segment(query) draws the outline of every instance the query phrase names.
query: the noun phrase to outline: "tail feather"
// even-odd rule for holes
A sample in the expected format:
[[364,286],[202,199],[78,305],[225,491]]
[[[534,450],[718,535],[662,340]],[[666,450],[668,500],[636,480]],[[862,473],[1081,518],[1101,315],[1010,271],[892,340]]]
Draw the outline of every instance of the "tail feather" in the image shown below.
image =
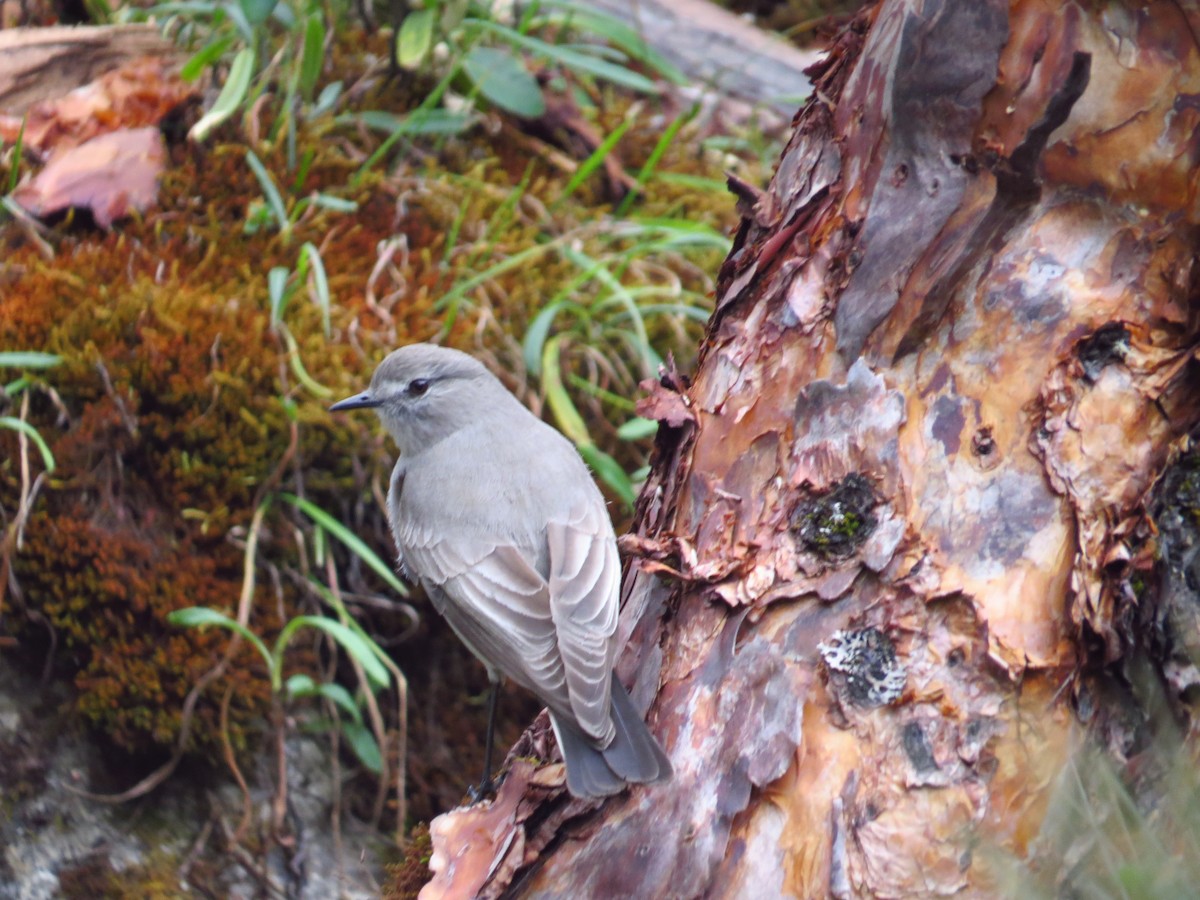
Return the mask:
[[551,713],[551,719],[566,767],[568,789],[573,796],[583,799],[606,797],[620,792],[627,783],[650,783],[663,781],[671,777],[672,769],[668,758],[635,709],[631,699],[614,674],[612,684],[612,715],[616,736],[607,748],[598,749],[574,724]]
[[629,695],[617,679],[614,672],[612,686],[612,715],[616,731],[616,738],[602,753],[609,768],[627,782],[642,783],[653,783],[669,779],[672,774],[671,763],[657,740],[650,732],[643,719],[637,712]]
[[582,799],[595,799],[610,796],[620,792],[626,783],[609,768],[602,753],[591,745],[583,733],[573,724],[561,720],[551,712],[551,719],[566,768],[568,790],[572,796]]

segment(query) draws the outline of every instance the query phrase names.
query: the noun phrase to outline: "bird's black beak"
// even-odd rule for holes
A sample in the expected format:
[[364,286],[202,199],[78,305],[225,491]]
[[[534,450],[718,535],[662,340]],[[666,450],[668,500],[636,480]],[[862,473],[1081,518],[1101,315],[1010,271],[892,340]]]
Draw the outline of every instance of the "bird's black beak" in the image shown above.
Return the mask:
[[379,400],[372,397],[370,391],[365,391],[357,395],[347,398],[336,403],[329,408],[330,411],[343,411],[366,408],[375,408],[381,405]]

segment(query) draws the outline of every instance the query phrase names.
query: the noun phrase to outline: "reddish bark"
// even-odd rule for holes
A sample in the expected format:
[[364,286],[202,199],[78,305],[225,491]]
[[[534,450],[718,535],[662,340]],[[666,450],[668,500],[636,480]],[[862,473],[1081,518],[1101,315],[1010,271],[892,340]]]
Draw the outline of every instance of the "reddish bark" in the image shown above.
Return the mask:
[[[989,895],[997,872],[977,846],[1025,857],[1045,815],[1052,780],[1068,756],[1092,668],[1123,657],[1137,641],[1132,576],[1152,568],[1150,490],[1200,416],[1196,379],[1197,301],[1195,266],[1200,110],[1200,15],[1193,4],[1106,5],[889,0],[858,19],[814,76],[816,86],[765,195],[743,197],[748,217],[721,274],[716,309],[693,384],[669,377],[648,408],[664,418],[658,457],[627,546],[643,557],[626,578],[626,627],[636,624],[621,664],[677,768],[674,782],[589,807],[548,797],[490,846],[493,873],[480,895],[696,897]],[[474,814],[457,812],[439,820],[443,842]]]

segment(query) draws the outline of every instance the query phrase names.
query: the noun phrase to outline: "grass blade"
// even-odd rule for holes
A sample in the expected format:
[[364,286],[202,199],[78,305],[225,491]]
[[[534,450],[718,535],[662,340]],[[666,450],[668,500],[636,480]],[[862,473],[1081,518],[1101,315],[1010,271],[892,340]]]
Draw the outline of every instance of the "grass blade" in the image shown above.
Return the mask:
[[37,429],[24,420],[6,416],[0,418],[0,428],[6,428],[14,430],[25,435],[34,442],[40,453],[46,473],[53,473],[56,466],[54,457],[48,445]]
[[324,334],[327,338],[331,336],[331,323],[330,319],[331,299],[326,271],[318,248],[310,242],[306,242],[301,249],[301,255],[306,257],[307,262],[311,268],[315,297],[322,314],[322,322]]
[[284,493],[280,497],[296,506],[318,525],[336,538],[380,576],[396,593],[403,597],[409,596],[409,591],[399,580],[390,566],[383,562],[378,555],[357,536],[327,512],[309,501],[291,494]]
[[271,269],[268,274],[268,286],[270,309],[270,325],[273,331],[282,321],[289,295],[287,284],[290,273],[286,267],[276,266]]
[[204,71],[222,57],[233,43],[234,38],[231,34],[211,39],[208,44],[195,53],[183,66],[180,71],[180,78],[184,81],[189,83],[197,79]]
[[586,425],[567,392],[561,374],[560,346],[562,341],[562,335],[556,335],[546,342],[542,353],[541,382],[546,393],[547,402],[550,407],[559,428],[577,447],[593,443]]
[[189,131],[189,138],[197,142],[203,142],[211,132],[235,113],[247,95],[254,70],[255,54],[252,48],[244,47],[235,57],[222,90],[213,106]]
[[391,679],[390,674],[363,639],[351,629],[337,621],[321,616],[306,615],[293,618],[285,627],[276,646],[277,661],[281,664],[283,651],[290,636],[301,627],[311,627],[323,631],[331,637],[359,662],[370,679],[379,686],[386,687],[390,685]]
[[285,204],[271,175],[252,149],[246,149],[246,161],[259,183],[269,208],[277,222],[280,231],[286,234],[290,229]]
[[688,83],[686,75],[663,56],[648,45],[641,34],[635,29],[608,14],[582,4],[558,0],[543,0],[543,6],[563,10],[546,17],[547,19],[598,35],[636,59],[650,66],[666,79],[682,87]]
[[513,29],[486,20],[472,19],[472,24],[491,32],[512,45],[522,47],[535,55],[554,61],[573,71],[586,73],[623,87],[646,94],[657,94],[661,91],[654,82],[644,76],[625,67],[602,59],[585,52],[556,45],[525,35]]
[[635,198],[641,194],[644,187],[668,148],[674,141],[681,128],[695,117],[699,107],[694,104],[689,111],[675,118],[663,133],[635,178],[635,185],[622,200],[615,212],[616,217],[623,217]]
[[11,169],[9,173],[7,193],[11,193],[16,189],[19,179],[25,132],[28,119],[28,115],[24,115],[22,120],[11,156]]
[[34,351],[5,351],[0,353],[0,367],[7,367],[27,369],[44,369],[54,367],[62,363],[62,357],[56,354]]
[[580,165],[570,179],[555,203],[556,206],[569,198],[581,184],[589,178],[596,170],[602,166],[606,158],[633,123],[632,118],[627,118],[605,138],[592,154]]
[[190,607],[169,613],[167,619],[170,624],[186,627],[204,628],[215,625],[239,634],[254,646],[263,657],[274,682],[274,661],[264,642],[255,634],[236,620],[218,611],[205,607]]
[[305,102],[311,101],[325,61],[324,45],[325,35],[324,22],[319,14],[313,13],[308,16],[305,27],[300,68],[299,88],[301,96]]

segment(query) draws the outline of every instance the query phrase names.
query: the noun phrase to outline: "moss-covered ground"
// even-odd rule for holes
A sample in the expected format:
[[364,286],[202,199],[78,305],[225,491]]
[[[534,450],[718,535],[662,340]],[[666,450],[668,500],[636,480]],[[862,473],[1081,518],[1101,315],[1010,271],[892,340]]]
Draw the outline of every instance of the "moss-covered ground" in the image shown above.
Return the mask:
[[[393,453],[370,416],[331,416],[329,402],[360,390],[379,358],[398,345],[431,338],[481,356],[531,406],[550,420],[545,383],[526,368],[528,330],[551,299],[560,311],[549,325],[566,392],[598,448],[631,473],[644,463],[648,444],[617,435],[631,415],[639,381],[654,374],[636,325],[643,322],[654,355],[675,354],[686,371],[714,273],[725,253],[718,239],[736,224],[732,200],[720,190],[723,169],[736,165],[755,178],[751,153],[735,159],[714,118],[699,116],[680,129],[620,217],[602,171],[566,190],[583,159],[568,140],[491,111],[464,135],[399,141],[379,162],[363,167],[384,136],[338,118],[368,109],[402,113],[424,95],[413,79],[385,77],[386,38],[349,28],[320,79],[357,85],[336,111],[301,125],[292,155],[285,141],[250,138],[279,109],[277,101],[230,121],[201,147],[175,142],[156,208],[103,232],[76,218],[56,223],[47,235],[51,258],[10,222],[0,237],[0,351],[37,350],[60,355],[60,366],[35,372],[0,400],[0,415],[24,418],[46,441],[57,467],[44,475],[39,455],[14,429],[0,429],[0,523],[4,534],[0,637],[28,669],[71,682],[73,719],[121,752],[164,758],[178,739],[185,696],[228,646],[229,632],[185,630],[167,623],[168,613],[198,605],[234,614],[243,590],[249,525],[258,506],[283,491],[307,498],[360,536],[385,560],[392,556],[382,504]],[[411,683],[407,758],[409,822],[425,820],[458,800],[481,766],[485,677],[416,596],[417,625],[378,576],[289,504],[274,502],[259,529],[250,628],[269,642],[295,614],[324,612],[311,579],[340,592],[369,633],[388,649]],[[221,677],[208,685],[195,709],[187,751],[217,761],[221,753],[220,700],[228,695],[228,743],[239,754],[261,752],[267,741],[270,688],[263,660],[245,644]],[[593,84],[583,116],[601,135],[633,121],[612,153],[628,173],[639,173],[685,105],[669,96],[636,98]],[[265,191],[245,160],[249,148],[263,160],[290,211],[316,190],[355,203],[354,213],[308,207],[285,233],[268,219],[246,228]],[[295,642],[285,669],[356,685],[345,659],[315,636]],[[332,302],[325,320],[314,278],[296,277],[304,244],[318,247]],[[501,740],[512,741],[537,707],[514,690],[505,696]],[[292,272],[290,301],[273,321],[267,273],[276,266]],[[375,788],[370,773],[360,769],[360,795],[347,794],[365,816]],[[9,151],[0,167],[0,185],[22,161]],[[702,240],[684,240],[683,223],[701,227]]]

